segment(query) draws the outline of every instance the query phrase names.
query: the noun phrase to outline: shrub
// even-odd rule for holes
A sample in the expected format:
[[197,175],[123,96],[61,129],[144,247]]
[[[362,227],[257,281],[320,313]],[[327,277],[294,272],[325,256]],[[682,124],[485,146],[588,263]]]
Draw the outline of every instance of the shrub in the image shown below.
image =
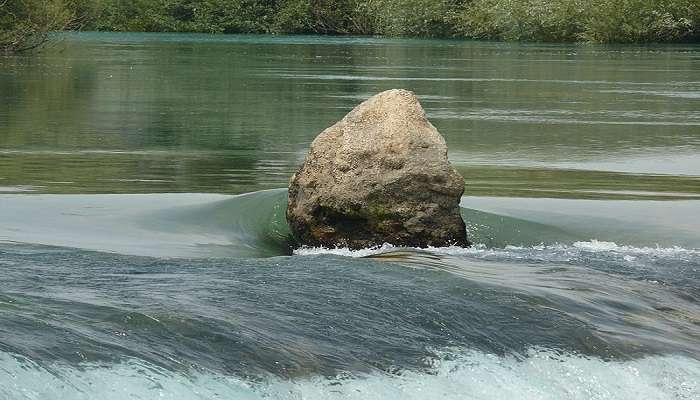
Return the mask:
[[0,52],[18,52],[32,50],[44,44],[48,39],[50,32],[69,28],[74,20],[74,16],[67,7],[63,0],[0,0]]
[[378,34],[389,36],[452,37],[457,33],[454,24],[455,14],[462,2],[451,0],[372,0],[361,2],[365,12],[371,15],[375,15],[375,29]]
[[[670,42],[700,39],[700,1],[696,0],[414,0],[0,0],[0,23],[13,29],[3,29],[2,38],[5,43],[16,43],[19,37],[31,37],[30,42],[41,42],[46,35],[33,33],[42,25],[44,32],[61,28],[67,19],[86,19],[88,29],[126,31],[159,31],[281,33],[357,34],[370,35],[434,37],[460,37],[523,41],[650,42]],[[30,14],[25,10],[40,10]],[[27,15],[32,15],[32,21],[27,21]]]
[[192,21],[185,30],[203,32],[244,33],[265,33],[271,31],[275,22],[275,17],[277,6],[275,1],[257,0],[175,0],[189,3],[187,7],[191,10]]
[[523,41],[575,41],[582,28],[587,0],[475,0],[462,13],[462,20],[461,32],[468,37]]
[[276,31],[283,33],[310,33],[331,34],[372,33],[363,28],[356,23],[358,14],[361,10],[357,9],[358,4],[357,0],[285,0],[280,3],[277,18]]
[[100,5],[99,16],[87,26],[92,29],[103,30],[126,31],[149,31],[160,30],[166,27],[157,21],[162,20],[162,10],[158,7],[161,3],[150,0],[106,0]]
[[612,2],[601,0],[592,0],[587,15],[585,25],[580,34],[580,39],[592,42],[668,42],[685,40],[697,35],[700,27],[700,3],[684,0],[619,0]]
[[581,41],[606,43],[615,42],[666,42],[686,40],[698,36],[700,25],[699,3],[685,0],[488,0],[475,0],[461,11],[459,30],[467,37],[533,41]]

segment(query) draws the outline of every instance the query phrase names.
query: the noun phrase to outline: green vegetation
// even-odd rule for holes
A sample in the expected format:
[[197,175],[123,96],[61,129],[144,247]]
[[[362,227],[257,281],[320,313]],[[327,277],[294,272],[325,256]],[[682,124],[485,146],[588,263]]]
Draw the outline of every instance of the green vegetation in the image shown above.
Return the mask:
[[694,0],[407,0],[92,0],[93,4],[100,1],[99,12],[93,16],[90,28],[98,30],[137,31],[155,31],[283,33],[358,34],[364,35],[485,38],[503,40],[532,41],[638,42],[670,42],[694,40],[700,38],[700,1]]
[[0,0],[0,52],[18,52],[33,49],[47,41],[50,32],[60,30],[75,28],[75,4],[62,0]]
[[700,36],[700,1],[696,0],[473,0],[460,15],[460,22],[456,24],[458,30],[468,37],[523,41],[579,41],[605,43],[622,42],[669,42],[697,40]]
[[0,48],[11,51],[34,47],[45,40],[47,32],[67,28],[77,19],[83,21],[86,29],[112,31],[200,32],[214,33],[302,33],[471,38],[517,41],[588,42],[606,43],[619,42],[629,43],[697,41],[700,37],[700,0],[356,0],[0,0]]

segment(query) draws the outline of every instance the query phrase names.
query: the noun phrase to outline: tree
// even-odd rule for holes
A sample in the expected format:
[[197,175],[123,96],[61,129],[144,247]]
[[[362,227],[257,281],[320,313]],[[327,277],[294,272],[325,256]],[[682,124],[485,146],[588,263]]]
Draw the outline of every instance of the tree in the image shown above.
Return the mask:
[[0,52],[13,53],[32,50],[42,45],[48,41],[50,32],[70,29],[75,20],[74,14],[70,10],[64,0],[0,0]]

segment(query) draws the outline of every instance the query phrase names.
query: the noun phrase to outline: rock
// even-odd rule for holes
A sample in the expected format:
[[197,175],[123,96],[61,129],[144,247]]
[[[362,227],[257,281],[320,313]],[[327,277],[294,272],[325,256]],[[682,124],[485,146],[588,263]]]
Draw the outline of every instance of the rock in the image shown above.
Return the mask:
[[389,90],[374,96],[358,106],[337,123],[320,133],[313,142],[303,164],[290,181],[287,218],[292,234],[299,244],[305,246],[364,248],[389,243],[398,246],[420,247],[453,245],[468,246],[465,225],[460,214],[459,202],[464,190],[464,179],[448,164],[446,143],[434,126],[428,121],[424,111],[413,93],[405,90]]

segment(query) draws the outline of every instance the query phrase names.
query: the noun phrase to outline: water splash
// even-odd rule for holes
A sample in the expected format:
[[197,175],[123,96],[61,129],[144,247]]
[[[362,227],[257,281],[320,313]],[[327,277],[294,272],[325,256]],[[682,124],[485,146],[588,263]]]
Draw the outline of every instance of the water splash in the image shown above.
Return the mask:
[[620,400],[644,398],[650,400],[695,400],[700,394],[700,362],[682,357],[652,357],[626,362],[607,362],[597,359],[533,348],[525,358],[505,357],[473,351],[444,351],[441,358],[432,360],[432,368],[427,372],[409,371],[393,374],[345,375],[287,380],[274,379],[253,381],[206,371],[195,371],[179,374],[135,360],[113,365],[87,364],[78,369],[57,365],[49,369],[40,367],[27,360],[0,353],[0,374],[5,376],[4,386],[0,386],[0,397],[18,400],[43,398],[116,400],[125,398],[138,399],[269,399],[353,399],[364,400],[398,398],[411,399],[439,398],[448,400],[469,398],[496,399],[516,398],[525,400],[574,399]]

